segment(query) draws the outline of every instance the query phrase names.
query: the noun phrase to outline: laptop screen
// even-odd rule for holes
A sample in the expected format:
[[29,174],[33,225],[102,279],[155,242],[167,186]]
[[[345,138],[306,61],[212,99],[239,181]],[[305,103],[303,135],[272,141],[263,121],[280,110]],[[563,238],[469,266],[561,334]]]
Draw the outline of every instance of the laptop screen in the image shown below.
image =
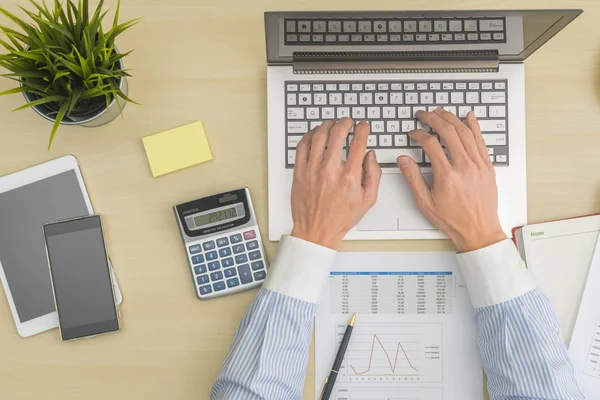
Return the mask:
[[501,61],[522,61],[530,55],[580,14],[581,10],[482,10],[476,11],[372,11],[334,12],[265,12],[267,47],[267,58],[269,63],[289,63],[298,55],[309,54],[344,53],[349,55],[376,52],[425,53],[440,52],[481,51],[498,56]]

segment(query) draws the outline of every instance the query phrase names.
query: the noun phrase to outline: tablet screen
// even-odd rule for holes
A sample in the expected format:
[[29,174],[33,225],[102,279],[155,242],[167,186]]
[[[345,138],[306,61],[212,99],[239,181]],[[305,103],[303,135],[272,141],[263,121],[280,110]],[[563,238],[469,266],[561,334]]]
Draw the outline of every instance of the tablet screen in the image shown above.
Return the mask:
[[46,315],[55,311],[47,259],[42,225],[48,222],[89,215],[75,170],[71,170],[0,194],[0,258],[18,315],[21,323]]

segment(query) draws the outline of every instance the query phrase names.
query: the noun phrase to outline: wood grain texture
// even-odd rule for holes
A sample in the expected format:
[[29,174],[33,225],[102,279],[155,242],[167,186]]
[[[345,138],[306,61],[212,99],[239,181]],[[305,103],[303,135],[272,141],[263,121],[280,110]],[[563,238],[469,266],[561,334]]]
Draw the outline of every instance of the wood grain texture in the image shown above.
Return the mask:
[[[51,125],[30,111],[10,112],[24,101],[19,95],[0,98],[0,176],[67,154],[74,154],[79,160],[95,209],[104,216],[110,252],[124,296],[122,311],[124,328],[120,333],[86,341],[62,343],[56,330],[27,339],[18,338],[5,298],[0,296],[0,397],[13,400],[38,398],[71,400],[94,399],[207,399],[214,379],[231,342],[238,323],[255,291],[208,302],[198,301],[193,292],[185,256],[171,207],[181,202],[233,188],[249,186],[264,237],[267,227],[266,71],[263,12],[269,10],[423,9],[483,9],[500,7],[496,0],[403,1],[383,0],[365,2],[342,0],[317,1],[237,0],[123,0],[122,19],[144,16],[144,20],[118,40],[119,50],[136,50],[125,62],[135,76],[129,80],[131,97],[143,104],[126,106],[125,117],[101,128],[61,127],[50,152],[45,151]],[[585,13],[527,61],[526,73],[529,221],[533,222],[600,211],[600,34],[600,3],[596,0],[547,1],[541,0],[505,0],[501,8],[583,7]],[[152,178],[140,138],[202,119],[214,154],[214,161],[156,179]],[[413,251],[453,249],[449,242],[423,241],[346,243],[343,250],[364,251]],[[314,360],[311,356],[304,399],[314,398]],[[0,0],[0,6],[16,12],[18,3],[26,6],[26,0]],[[0,80],[0,92],[11,87],[8,80]],[[266,242],[271,257],[277,244]],[[562,321],[569,333],[573,321]],[[578,296],[568,291],[565,296]]]

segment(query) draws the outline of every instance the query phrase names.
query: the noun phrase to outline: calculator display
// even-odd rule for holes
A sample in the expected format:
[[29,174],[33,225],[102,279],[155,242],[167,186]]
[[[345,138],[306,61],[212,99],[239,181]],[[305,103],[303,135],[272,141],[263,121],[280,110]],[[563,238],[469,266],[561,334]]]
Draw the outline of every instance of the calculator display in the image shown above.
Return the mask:
[[224,209],[217,211],[194,217],[194,222],[196,227],[200,227],[218,222],[227,220],[238,217],[236,207],[232,207],[230,208]]

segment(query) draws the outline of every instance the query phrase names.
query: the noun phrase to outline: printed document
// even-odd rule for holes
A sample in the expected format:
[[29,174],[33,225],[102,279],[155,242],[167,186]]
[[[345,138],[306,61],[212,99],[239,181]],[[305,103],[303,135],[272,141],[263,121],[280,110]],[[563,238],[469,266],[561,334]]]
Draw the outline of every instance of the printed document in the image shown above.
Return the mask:
[[419,253],[404,252],[400,253],[339,253],[332,269],[316,319],[316,393],[317,399],[325,379],[329,374],[339,344],[352,314],[357,313],[352,336],[333,391],[332,400],[409,400],[442,400],[446,399],[479,400],[483,398],[483,372],[476,340],[476,331],[470,299],[453,252],[435,252]]

